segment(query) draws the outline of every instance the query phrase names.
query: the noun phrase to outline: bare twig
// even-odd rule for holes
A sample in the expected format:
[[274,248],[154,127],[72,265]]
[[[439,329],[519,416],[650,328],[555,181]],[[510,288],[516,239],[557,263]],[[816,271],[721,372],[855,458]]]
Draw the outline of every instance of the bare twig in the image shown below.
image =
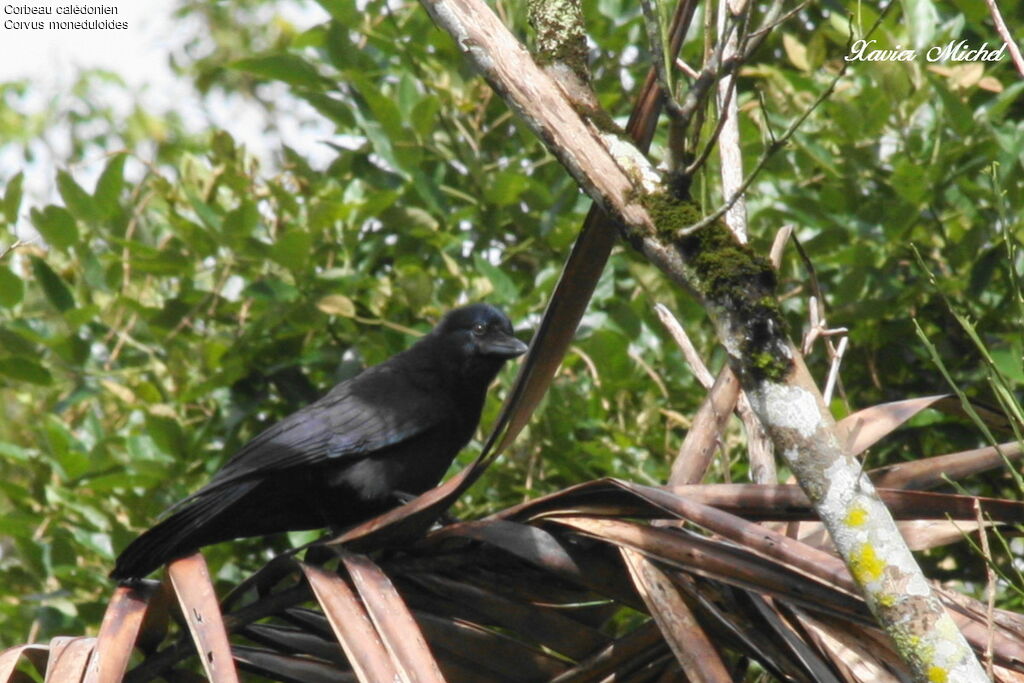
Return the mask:
[[776,270],[780,269],[782,261],[783,251],[794,230],[794,226],[790,223],[781,227],[777,233],[770,251],[769,259]]
[[1024,77],[1024,58],[1016,41],[1004,22],[1003,18],[995,0],[985,0],[985,1],[998,33],[1009,49],[1012,59],[1019,73]]
[[976,517],[982,553],[986,568],[986,593],[987,603],[986,616],[988,636],[985,651],[984,662],[989,679],[993,679],[993,651],[994,627],[993,620],[995,605],[995,590],[996,576],[992,566],[992,558],[987,536],[987,525],[979,501],[976,497],[973,502]]
[[[714,130],[709,138],[706,142],[702,151],[685,169],[684,174],[689,176],[694,174],[706,161],[713,149],[729,117],[724,114],[720,114]],[[734,103],[735,81],[735,77],[731,75],[728,79],[728,83],[724,100],[721,107],[723,111],[728,111]]]
[[781,0],[776,0],[765,16],[765,20],[763,25],[749,34],[744,57],[749,58],[773,29],[787,21],[801,11],[809,4],[809,0],[805,0],[784,14],[780,14],[783,3]]
[[9,254],[20,247],[25,246],[31,242],[27,241],[18,238],[13,242],[0,253],[0,261]]
[[[746,430],[748,439],[748,450],[751,457],[752,475],[755,483],[776,483],[776,472],[772,447],[762,425],[753,410],[745,394],[740,389],[735,408]],[[699,355],[684,329],[669,309],[661,303],[657,303],[654,307],[659,319],[679,346],[699,382],[708,390],[713,390],[716,380]],[[729,372],[728,367],[721,372]],[[685,452],[686,442],[681,452]]]
[[662,323],[681,349],[685,359],[690,366],[696,378],[705,389],[710,389],[714,382],[714,377],[704,363],[682,326],[668,308],[661,303],[657,303],[654,307],[656,313]]
[[641,0],[642,7],[648,39],[653,58],[653,66],[663,97],[665,107],[670,116],[678,118],[681,114],[680,105],[675,99],[666,64],[672,59],[666,52],[662,34],[662,26],[656,10],[651,0]]
[[726,43],[738,24],[730,21],[726,30],[725,35],[721,37],[711,57],[706,63],[688,91],[679,107],[675,117],[683,129],[687,128],[693,116],[701,107],[713,84],[724,74],[730,74],[742,63],[741,59],[735,57],[727,60],[723,57]]
[[828,328],[818,297],[811,295],[809,302],[809,313],[810,327],[805,337],[802,347],[802,352],[805,356],[810,353],[817,338],[847,334],[849,330],[845,327],[833,328]]
[[[707,143],[707,147],[718,144],[721,161],[720,174],[722,182],[722,191],[724,195],[729,195],[742,184],[743,170],[742,155],[740,147],[736,85],[737,78],[735,72],[726,76],[718,85],[718,108],[719,118],[714,133]],[[726,224],[741,243],[747,243],[747,222],[745,201],[741,196],[732,208],[725,213]],[[727,40],[724,55],[727,60],[743,52],[735,32]],[[720,0],[718,13],[719,31],[723,29],[726,21],[728,0]],[[745,14],[743,24],[747,23]]]
[[839,367],[848,344],[849,337],[844,336],[840,341],[833,357],[829,373],[823,393],[823,399],[826,405],[830,404],[837,379]]
[[699,77],[699,73],[686,63],[679,56],[675,60],[675,66],[687,76],[687,77],[695,79]]
[[795,133],[803,123],[833,92],[838,82],[845,74],[849,62],[844,61],[838,72],[826,89],[819,94],[808,108],[790,124],[781,136],[771,142],[767,147],[753,170],[745,177],[743,182],[724,204],[700,221],[680,231],[679,236],[691,234],[711,224],[720,218],[742,197],[746,190],[775,153],[780,150]]

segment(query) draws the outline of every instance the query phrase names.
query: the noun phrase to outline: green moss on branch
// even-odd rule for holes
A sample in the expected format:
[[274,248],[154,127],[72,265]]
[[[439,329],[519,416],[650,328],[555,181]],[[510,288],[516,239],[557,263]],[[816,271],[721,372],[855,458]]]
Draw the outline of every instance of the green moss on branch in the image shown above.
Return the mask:
[[785,323],[775,295],[776,281],[775,272],[768,260],[753,251],[749,246],[741,244],[720,219],[690,234],[683,234],[684,229],[697,223],[702,217],[699,205],[694,201],[677,199],[668,193],[641,196],[640,200],[647,210],[655,226],[655,237],[677,249],[692,273],[691,284],[701,298],[710,304],[724,310],[737,334],[734,340],[738,349],[742,366],[741,371],[751,373],[755,378],[781,381],[790,370],[791,360],[783,350],[787,348]]

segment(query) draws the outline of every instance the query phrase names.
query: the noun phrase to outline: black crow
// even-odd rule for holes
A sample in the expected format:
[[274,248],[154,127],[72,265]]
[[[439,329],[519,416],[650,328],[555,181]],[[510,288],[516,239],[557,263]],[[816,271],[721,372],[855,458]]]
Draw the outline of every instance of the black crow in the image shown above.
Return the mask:
[[475,303],[449,312],[431,332],[406,350],[334,387],[326,396],[268,428],[242,447],[202,489],[172,507],[172,514],[134,540],[119,556],[110,577],[123,582],[143,577],[169,561],[207,545],[236,538],[327,527],[337,530],[367,519],[437,485],[460,449],[468,443],[478,424],[487,388],[506,360],[522,355],[528,347],[514,336],[510,320],[494,306]]

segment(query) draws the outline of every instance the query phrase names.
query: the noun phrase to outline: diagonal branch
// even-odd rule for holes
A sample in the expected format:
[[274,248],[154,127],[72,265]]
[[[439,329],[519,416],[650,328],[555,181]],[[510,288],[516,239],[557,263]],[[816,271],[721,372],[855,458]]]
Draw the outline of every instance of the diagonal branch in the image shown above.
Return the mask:
[[620,230],[629,242],[677,283],[696,293],[709,313],[745,391],[779,451],[783,454],[826,525],[876,618],[893,639],[916,679],[986,681],[982,668],[915,563],[892,518],[856,460],[847,454],[821,397],[796,348],[788,338],[774,295],[774,277],[769,264],[742,248],[720,224],[680,236],[680,228],[692,222],[696,208],[671,197],[658,182],[658,176],[642,154],[620,136],[610,135],[583,119],[487,6],[476,0],[422,0],[426,9],[494,88],[541,139],[589,195],[620,223]]

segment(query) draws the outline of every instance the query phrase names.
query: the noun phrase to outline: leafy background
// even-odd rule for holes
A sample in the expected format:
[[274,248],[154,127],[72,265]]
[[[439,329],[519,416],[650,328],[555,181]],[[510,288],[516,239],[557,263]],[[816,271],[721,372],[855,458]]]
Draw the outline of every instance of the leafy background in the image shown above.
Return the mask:
[[[176,69],[202,99],[228,94],[261,110],[275,155],[262,163],[224,130],[188,128],[179,113],[135,109],[125,116],[101,104],[119,81],[104,73],[82,72],[74,88],[38,108],[29,83],[0,83],[0,143],[32,173],[35,145],[61,136],[70,150],[52,177],[53,199],[25,196],[23,168],[4,168],[0,233],[0,613],[0,646],[96,629],[112,586],[105,577],[115,553],[169,505],[196,488],[245,440],[337,382],[403,348],[453,304],[484,298],[504,308],[526,336],[542,310],[589,202],[415,4],[321,0],[331,19],[300,33],[278,14],[279,2],[240,0],[226,3],[179,2],[182,28],[196,33],[175,56]],[[824,295],[830,324],[850,328],[850,349],[841,369],[846,396],[833,402],[837,417],[868,404],[949,390],[914,325],[933,343],[956,384],[980,403],[995,403],[989,378],[996,371],[1017,391],[1024,380],[1019,281],[1024,149],[1022,85],[1007,59],[997,64],[857,63],[752,186],[748,199],[754,247],[766,249],[779,226],[793,223]],[[615,252],[560,374],[529,428],[454,510],[475,517],[564,486],[607,474],[648,484],[662,481],[703,393],[651,309],[657,301],[671,306],[714,367],[723,362],[701,309],[623,246]],[[827,86],[847,55],[847,21],[869,27],[875,8],[825,3],[806,8],[775,33],[741,74],[739,100],[746,167]],[[596,88],[603,105],[617,118],[628,114],[635,85],[651,63],[636,3],[585,1]],[[877,34],[880,46],[997,41],[982,4],[908,1],[891,6]],[[868,454],[871,466],[975,447],[985,441],[973,424],[928,412]],[[206,554],[217,581],[230,586],[286,545],[310,540],[308,533],[241,542],[209,548]],[[781,286],[793,331],[805,329],[811,281],[807,264],[788,250]],[[274,141],[283,116],[314,130],[333,125],[326,165]],[[975,586],[984,567],[964,543],[925,558],[933,575]],[[732,427],[717,480],[746,481],[741,435]],[[998,472],[971,480],[971,493],[1020,498],[1007,473]],[[992,356],[990,367],[951,310],[969,315]],[[709,208],[719,202],[717,173],[697,178],[696,192]],[[497,3],[519,34],[530,37],[520,3]],[[512,371],[505,372],[485,412],[483,426],[492,421]],[[1011,28],[1023,26],[1024,2],[1000,3]],[[684,46],[683,59],[698,62],[704,43],[695,33]],[[811,369],[824,380],[828,360],[818,348]],[[1020,610],[1021,595],[1005,590],[999,604]]]

